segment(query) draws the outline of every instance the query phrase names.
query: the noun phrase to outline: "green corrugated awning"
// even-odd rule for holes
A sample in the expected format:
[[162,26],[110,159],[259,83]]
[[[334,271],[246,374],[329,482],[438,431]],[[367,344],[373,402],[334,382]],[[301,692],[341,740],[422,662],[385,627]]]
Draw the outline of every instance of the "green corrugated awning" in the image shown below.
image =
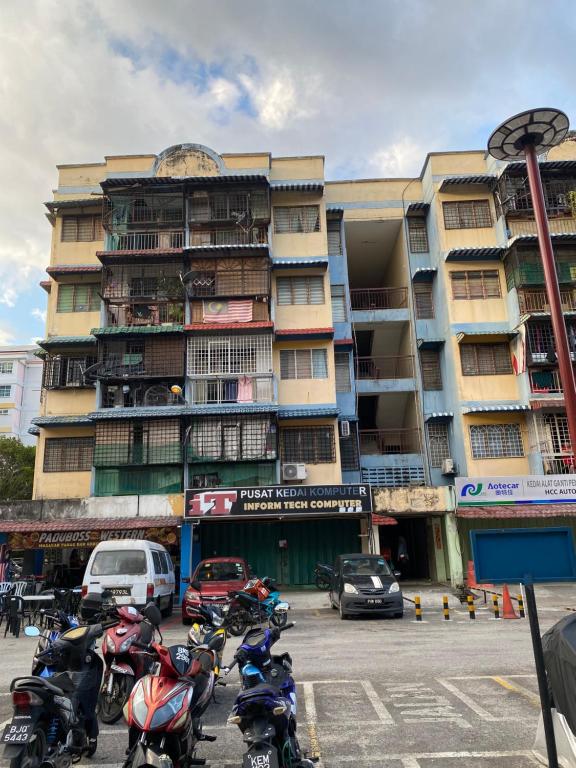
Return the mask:
[[89,415],[54,415],[52,416],[42,416],[32,419],[32,424],[33,424],[39,427],[55,427],[78,426],[91,426],[92,424]]
[[168,324],[170,325],[130,326],[112,326],[92,329],[92,333],[95,337],[114,336],[119,337],[123,336],[144,335],[174,334],[183,333],[184,327],[180,324]]
[[91,346],[96,344],[96,338],[93,336],[53,336],[37,342],[40,347],[47,351],[55,347],[66,346]]

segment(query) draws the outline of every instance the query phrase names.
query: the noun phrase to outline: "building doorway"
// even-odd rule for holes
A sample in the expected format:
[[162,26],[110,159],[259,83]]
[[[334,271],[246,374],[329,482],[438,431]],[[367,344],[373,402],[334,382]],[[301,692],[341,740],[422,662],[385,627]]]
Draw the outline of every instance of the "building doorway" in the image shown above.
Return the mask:
[[379,532],[380,552],[385,556],[390,558],[395,568],[401,571],[401,581],[430,580],[430,569],[428,545],[427,517],[399,517],[397,525],[379,526]]

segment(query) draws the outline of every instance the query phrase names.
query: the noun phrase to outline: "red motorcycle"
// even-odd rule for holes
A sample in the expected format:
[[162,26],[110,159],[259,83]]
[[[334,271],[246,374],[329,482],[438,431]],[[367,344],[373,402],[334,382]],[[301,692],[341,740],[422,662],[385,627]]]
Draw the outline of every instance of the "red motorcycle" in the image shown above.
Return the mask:
[[108,724],[114,723],[120,719],[124,707],[136,681],[149,673],[153,658],[149,652],[151,643],[155,640],[156,631],[161,619],[159,612],[151,610],[156,605],[152,604],[143,609],[142,613],[132,606],[122,606],[115,609],[120,623],[108,630],[102,643],[102,650],[105,666],[105,671],[98,702],[98,710],[101,721]]
[[202,734],[200,718],[212,699],[215,682],[216,653],[206,647],[190,649],[184,645],[166,647],[153,642],[152,649],[158,663],[157,673],[147,675],[138,681],[131,692],[124,714],[129,727],[129,751],[123,768],[141,768],[152,766],[160,768],[188,768],[195,765],[205,765],[205,760],[194,757],[197,743],[201,741],[214,741],[216,737]]

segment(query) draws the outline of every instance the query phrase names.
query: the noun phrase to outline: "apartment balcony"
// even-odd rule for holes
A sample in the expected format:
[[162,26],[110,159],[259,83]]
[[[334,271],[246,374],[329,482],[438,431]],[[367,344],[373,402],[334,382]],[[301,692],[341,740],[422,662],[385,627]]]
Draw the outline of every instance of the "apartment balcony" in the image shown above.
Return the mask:
[[189,220],[191,224],[214,222],[245,222],[258,220],[265,221],[270,221],[270,209],[268,192],[264,189],[257,190],[247,190],[224,193],[214,193],[202,191],[195,191],[188,199]]
[[212,258],[194,259],[190,262],[190,270],[182,277],[189,300],[237,297],[268,297],[270,293],[270,261],[268,257],[262,257],[232,258],[223,256],[216,259]]
[[112,408],[120,408],[125,409],[175,406],[183,404],[182,397],[172,393],[170,389],[172,385],[181,383],[173,378],[160,382],[148,382],[130,381],[122,383],[112,384],[102,381],[101,392],[101,407],[105,409]]
[[411,391],[415,390],[414,367],[414,359],[410,354],[403,356],[363,357],[356,358],[356,385],[358,394],[379,394],[388,392]]
[[257,461],[271,461],[277,458],[277,434],[275,417],[270,414],[238,414],[232,415],[218,415],[193,418],[187,434],[187,458],[190,463]]
[[[521,245],[513,245],[504,260],[507,287],[509,291],[513,286],[519,289],[530,286],[534,286],[543,291],[545,281],[541,257],[535,245]],[[559,243],[554,245],[556,268],[559,282],[566,284],[576,283],[576,251],[572,245]]]
[[94,382],[85,377],[86,370],[94,365],[97,361],[96,356],[83,356],[69,357],[61,355],[47,355],[44,360],[42,383],[42,388],[47,390],[68,389],[75,389],[94,386]]
[[184,300],[184,291],[180,277],[182,270],[182,260],[170,261],[142,264],[118,264],[105,266],[102,271],[102,296],[105,301],[150,301]]
[[[545,290],[524,290],[520,289],[518,293],[519,306],[521,315],[532,313],[550,312],[547,294]],[[568,312],[576,311],[576,290],[561,290],[561,299],[563,311]]]
[[558,369],[548,370],[529,370],[530,388],[532,394],[538,395],[563,394],[562,386]]
[[421,448],[420,431],[415,429],[372,429],[359,431],[361,475],[363,482],[367,482],[376,487],[401,487],[413,485],[423,485],[425,481],[424,463]]
[[202,250],[209,250],[217,248],[260,246],[268,245],[268,231],[267,227],[253,227],[249,229],[245,229],[240,226],[230,228],[210,228],[190,229],[188,248]]
[[245,375],[230,375],[225,377],[214,377],[196,378],[191,380],[189,402],[195,405],[210,405],[260,403],[272,403],[276,402],[273,376]]
[[[500,195],[502,213],[508,218],[517,217],[524,217],[528,214],[533,214],[534,209],[525,168],[522,168],[519,175],[505,170],[498,182],[498,187]],[[570,206],[569,193],[576,190],[576,178],[569,176],[562,178],[547,178],[543,174],[542,183],[545,203],[547,212],[550,217],[570,215]]]
[[400,288],[371,288],[351,289],[350,294],[353,323],[373,323],[387,321],[405,321],[409,319],[408,309],[407,290],[404,286]]
[[103,219],[104,227],[110,232],[120,232],[124,230],[141,228],[145,229],[152,228],[157,229],[161,227],[183,230],[184,226],[184,200],[182,192],[172,193],[165,190],[161,192],[150,189],[139,188],[126,193],[111,190],[108,196],[104,198]]
[[154,326],[178,324],[182,324],[184,320],[184,306],[181,302],[133,302],[122,304],[108,304],[107,309],[107,326]]
[[420,431],[416,428],[408,428],[406,429],[367,429],[359,431],[360,441],[360,451],[361,455],[376,455],[421,454],[421,448]]
[[155,337],[144,340],[138,339],[115,342],[101,343],[98,363],[89,370],[90,378],[104,381],[121,381],[143,379],[182,379],[184,375],[184,338],[170,335],[162,335],[162,338]]
[[185,234],[183,229],[179,230],[167,230],[151,231],[147,230],[119,232],[113,232],[108,235],[107,247],[107,251],[125,252],[136,251],[169,251],[183,248],[185,243]]
[[542,455],[544,474],[576,474],[576,460],[572,452],[564,452],[562,453]]
[[[518,236],[535,236],[537,233],[534,219],[511,219],[506,222],[510,239]],[[549,229],[552,234],[572,234],[576,232],[576,220],[571,217],[549,218]]]

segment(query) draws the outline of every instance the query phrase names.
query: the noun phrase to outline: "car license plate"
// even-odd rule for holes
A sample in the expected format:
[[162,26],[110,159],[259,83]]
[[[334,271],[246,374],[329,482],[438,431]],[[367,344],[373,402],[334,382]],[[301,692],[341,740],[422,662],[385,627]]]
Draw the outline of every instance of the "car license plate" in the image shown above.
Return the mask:
[[277,753],[275,749],[267,748],[263,750],[251,750],[243,756],[243,768],[279,768],[279,765]]
[[31,717],[23,716],[19,716],[14,718],[12,722],[6,726],[1,739],[2,743],[27,743],[31,738],[33,731],[33,722]]
[[371,598],[373,599],[367,599],[367,604],[372,605],[379,605],[383,603],[383,600],[381,599],[375,599]]
[[131,589],[128,587],[118,587],[116,588],[112,588],[109,590],[113,596],[127,596],[131,594]]

